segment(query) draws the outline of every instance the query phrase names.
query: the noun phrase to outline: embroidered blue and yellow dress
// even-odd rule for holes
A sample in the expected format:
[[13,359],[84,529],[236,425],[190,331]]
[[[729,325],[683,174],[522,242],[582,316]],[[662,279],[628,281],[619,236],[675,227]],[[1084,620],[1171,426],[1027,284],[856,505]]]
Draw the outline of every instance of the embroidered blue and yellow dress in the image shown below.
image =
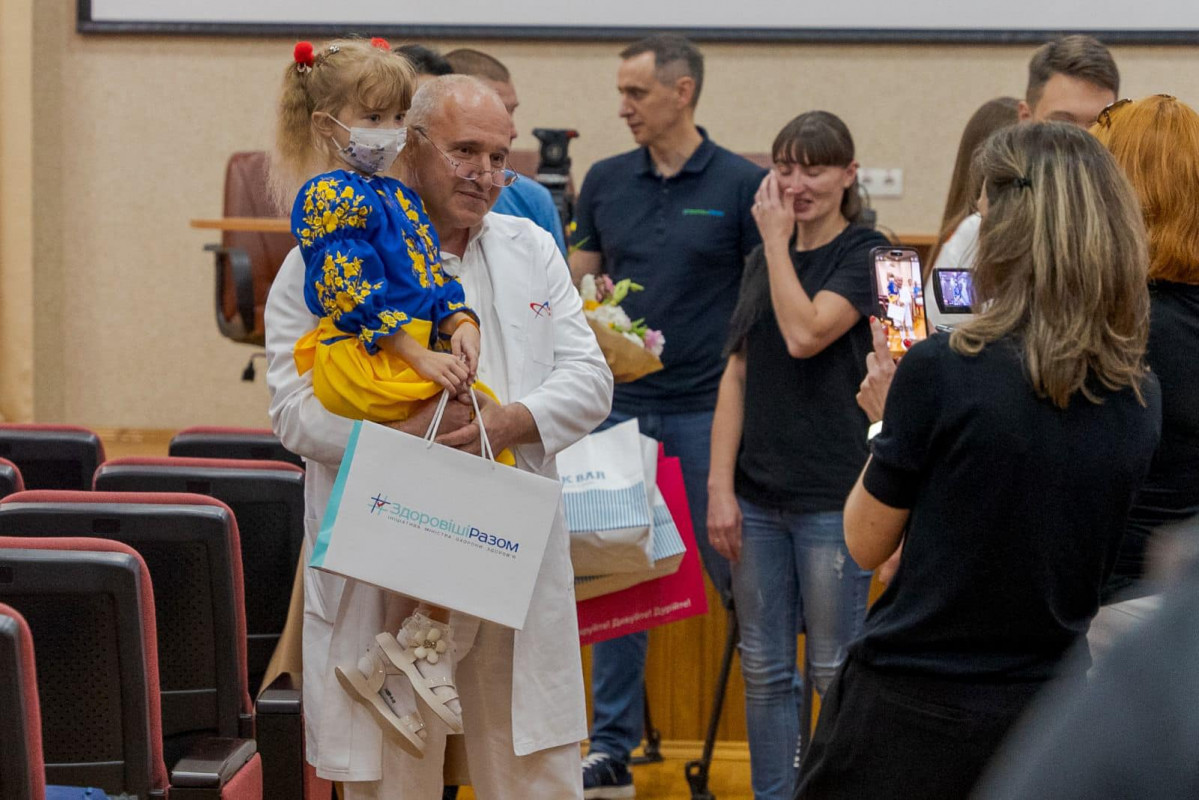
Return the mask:
[[[307,182],[297,197],[290,220],[306,264],[304,301],[320,320],[316,328],[297,341],[293,355],[300,375],[312,369],[314,393],[327,409],[343,417],[381,422],[401,421],[409,416],[415,403],[439,394],[441,386],[421,376],[397,354],[380,346],[381,339],[401,332],[432,348],[438,345],[438,325],[457,312],[477,317],[467,306],[461,283],[441,270],[438,240],[418,195],[396,179],[376,176],[368,178],[340,169],[320,175]],[[493,393],[479,382],[474,387],[495,399]]]

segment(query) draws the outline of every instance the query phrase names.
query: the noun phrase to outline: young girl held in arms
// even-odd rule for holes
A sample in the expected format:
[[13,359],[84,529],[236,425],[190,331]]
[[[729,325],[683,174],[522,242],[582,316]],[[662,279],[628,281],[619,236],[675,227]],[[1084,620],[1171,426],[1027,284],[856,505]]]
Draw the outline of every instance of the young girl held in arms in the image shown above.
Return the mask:
[[[304,181],[292,206],[291,223],[306,264],[305,298],[310,311],[320,318],[317,327],[296,343],[294,358],[300,374],[312,370],[314,393],[328,410],[343,417],[389,423],[407,419],[416,404],[446,390],[455,395],[475,388],[494,398],[490,390],[474,381],[480,350],[478,316],[467,306],[460,282],[441,271],[438,239],[419,197],[400,181],[386,175],[405,142],[403,119],[416,83],[410,65],[381,39],[335,41],[315,51],[309,42],[298,42],[284,79],[277,132],[276,181]],[[400,735],[410,751],[421,755],[426,734],[415,693],[456,733],[462,732],[461,710],[454,684],[455,648],[447,610],[407,600],[396,619],[408,613],[395,637],[384,631],[358,663],[335,667],[341,685]],[[507,450],[497,460],[514,463]]]

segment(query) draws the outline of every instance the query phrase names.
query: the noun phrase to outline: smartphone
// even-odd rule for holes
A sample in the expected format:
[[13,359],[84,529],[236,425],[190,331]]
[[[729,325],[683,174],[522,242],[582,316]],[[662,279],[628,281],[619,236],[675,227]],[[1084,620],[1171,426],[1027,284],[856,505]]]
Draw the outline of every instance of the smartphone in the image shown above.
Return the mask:
[[886,329],[889,349],[897,360],[918,341],[928,338],[928,328],[924,308],[924,296],[920,258],[916,249],[904,247],[876,247],[871,250],[874,287],[878,302],[878,317]]
[[972,269],[933,269],[933,286],[938,309],[942,314],[951,315],[971,314],[973,310]]

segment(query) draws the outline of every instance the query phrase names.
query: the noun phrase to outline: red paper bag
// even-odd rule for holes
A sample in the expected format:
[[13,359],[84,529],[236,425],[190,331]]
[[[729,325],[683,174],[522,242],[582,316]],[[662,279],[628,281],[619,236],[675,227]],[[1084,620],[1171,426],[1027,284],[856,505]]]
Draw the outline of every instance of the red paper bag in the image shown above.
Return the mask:
[[577,607],[581,645],[587,645],[707,613],[708,608],[700,561],[678,458],[665,458],[659,449],[657,483],[686,548],[686,552],[677,571],[673,574],[638,584],[623,590],[578,602]]

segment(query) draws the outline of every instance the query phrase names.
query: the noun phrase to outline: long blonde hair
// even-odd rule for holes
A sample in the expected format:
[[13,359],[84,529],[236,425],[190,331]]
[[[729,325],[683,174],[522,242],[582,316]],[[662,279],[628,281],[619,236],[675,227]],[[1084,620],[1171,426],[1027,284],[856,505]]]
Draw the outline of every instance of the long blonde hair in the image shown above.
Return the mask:
[[285,69],[279,102],[275,149],[271,162],[271,188],[280,208],[290,209],[296,194],[305,181],[326,169],[332,157],[330,142],[315,131],[311,114],[320,111],[335,115],[350,104],[373,110],[398,105],[407,110],[415,88],[415,73],[406,58],[362,39],[340,39],[313,48],[312,65],[306,69],[293,59]]
[[983,313],[951,334],[950,347],[965,355],[977,354],[988,344],[1008,335],[1019,339],[1027,373],[1036,393],[1064,409],[1079,391],[1091,402],[1099,402],[1098,386],[1115,391],[1129,386],[1143,402],[1140,384],[1146,372],[1144,360],[1149,314],[1146,234],[1134,192],[1116,162],[1098,141],[1081,129],[1062,123],[1024,124],[1000,130],[981,149],[978,162],[988,206],[982,222],[974,282],[974,301]]

